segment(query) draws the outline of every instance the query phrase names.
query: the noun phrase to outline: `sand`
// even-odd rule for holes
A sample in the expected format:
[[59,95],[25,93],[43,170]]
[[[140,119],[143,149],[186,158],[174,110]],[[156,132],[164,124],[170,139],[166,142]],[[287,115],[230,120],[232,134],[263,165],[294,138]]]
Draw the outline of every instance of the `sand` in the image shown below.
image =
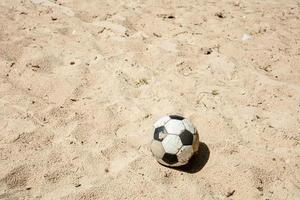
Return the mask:
[[[300,2],[293,0],[253,0],[153,1],[47,0],[0,0],[0,199],[10,200],[25,199],[81,200],[100,199],[238,199],[300,200]],[[167,168],[158,164],[152,156],[149,147],[153,133],[153,123],[160,117],[167,114],[180,114],[190,119],[198,129],[201,141],[200,150],[188,167],[177,169]]]

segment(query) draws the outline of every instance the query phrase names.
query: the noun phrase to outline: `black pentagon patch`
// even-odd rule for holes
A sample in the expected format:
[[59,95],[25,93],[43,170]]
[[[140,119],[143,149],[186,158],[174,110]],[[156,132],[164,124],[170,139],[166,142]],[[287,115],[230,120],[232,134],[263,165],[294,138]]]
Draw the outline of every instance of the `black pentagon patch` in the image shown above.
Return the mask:
[[192,145],[193,141],[193,134],[187,130],[184,130],[184,132],[182,132],[179,136],[183,145]]
[[162,160],[168,164],[172,165],[173,164],[177,163],[178,161],[177,155],[173,154],[165,153],[162,159]]
[[184,117],[176,115],[170,115],[168,116],[172,119],[183,120],[184,118]]
[[154,134],[154,138],[155,140],[162,141],[167,135],[167,133],[164,127],[165,126],[161,126],[161,127],[156,128]]

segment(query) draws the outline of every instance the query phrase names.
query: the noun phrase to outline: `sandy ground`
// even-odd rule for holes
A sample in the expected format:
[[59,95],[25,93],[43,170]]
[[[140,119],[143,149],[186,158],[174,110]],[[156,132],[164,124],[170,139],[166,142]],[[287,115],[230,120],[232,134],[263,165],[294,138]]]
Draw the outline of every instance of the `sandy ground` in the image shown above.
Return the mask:
[[[150,1],[52,0],[0,0],[0,199],[56,199],[70,200],[85,199],[261,199],[268,200],[300,199],[300,0],[256,0]],[[153,131],[153,121],[166,114],[181,114],[191,119],[198,129],[202,143],[199,153],[188,167],[180,169],[172,169],[161,166],[154,160],[149,149]]]

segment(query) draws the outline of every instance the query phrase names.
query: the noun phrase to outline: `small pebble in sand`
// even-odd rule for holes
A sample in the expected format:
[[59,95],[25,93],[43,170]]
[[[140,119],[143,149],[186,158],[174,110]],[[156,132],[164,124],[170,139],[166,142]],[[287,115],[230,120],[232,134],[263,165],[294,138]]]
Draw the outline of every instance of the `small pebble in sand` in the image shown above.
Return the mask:
[[251,39],[251,35],[250,35],[246,33],[244,33],[242,37],[242,40],[245,41]]
[[216,12],[218,13],[215,13],[215,17],[216,16],[219,18],[223,18],[221,19],[225,18],[225,17],[224,13],[220,12]]
[[172,172],[164,172],[164,177],[170,177],[171,173]]
[[203,52],[205,55],[209,55],[213,52],[212,48],[202,48]]
[[261,193],[263,191],[263,187],[262,186],[258,186],[257,188],[256,186],[257,190],[259,190]]
[[215,90],[212,90],[211,94],[214,95],[214,96],[219,94],[219,92],[218,91],[214,89]]

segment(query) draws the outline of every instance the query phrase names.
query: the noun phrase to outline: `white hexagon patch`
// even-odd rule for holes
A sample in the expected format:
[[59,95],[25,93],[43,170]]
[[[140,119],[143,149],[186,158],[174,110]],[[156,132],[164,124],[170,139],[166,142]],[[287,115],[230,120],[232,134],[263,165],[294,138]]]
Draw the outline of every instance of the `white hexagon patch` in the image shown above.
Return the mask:
[[155,158],[156,157],[157,159],[161,159],[163,156],[165,152],[164,148],[163,147],[161,142],[156,140],[153,140],[150,147],[151,149],[151,151]]
[[179,136],[175,135],[167,135],[162,142],[163,148],[164,148],[166,153],[175,154],[177,153],[182,146],[182,143]]
[[183,124],[184,124],[185,128],[193,134],[197,133],[196,132],[196,130],[192,123],[187,119],[183,119],[185,120],[182,120]]
[[189,146],[182,146],[182,147],[177,154],[178,161],[182,163],[187,163],[192,156],[194,152],[193,150],[193,146],[191,145],[187,145]]
[[170,119],[170,117],[169,116],[166,116],[162,117],[159,119],[154,123],[154,127],[157,128],[165,125]]
[[185,129],[185,127],[183,123],[182,124],[182,120],[181,120],[172,119],[168,121],[165,126],[166,131],[170,134],[174,134],[178,135],[184,131]]

